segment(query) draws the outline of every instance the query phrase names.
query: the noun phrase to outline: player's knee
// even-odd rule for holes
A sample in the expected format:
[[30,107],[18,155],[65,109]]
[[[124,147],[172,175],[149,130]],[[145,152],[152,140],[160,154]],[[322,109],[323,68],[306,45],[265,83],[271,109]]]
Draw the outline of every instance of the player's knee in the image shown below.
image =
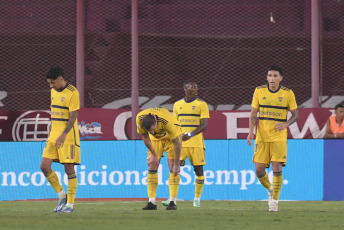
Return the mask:
[[263,169],[256,169],[256,176],[259,178],[265,177],[264,176],[266,173],[265,169],[261,170]]
[[201,166],[194,166],[194,171],[197,177],[198,176],[203,176],[204,172],[203,174],[203,165],[199,165]]
[[41,171],[45,174],[43,175],[47,175],[51,170],[50,166],[46,164],[42,163],[41,163],[40,167]]
[[160,164],[152,163],[148,165],[148,170],[153,170],[153,171],[158,169],[159,165]]

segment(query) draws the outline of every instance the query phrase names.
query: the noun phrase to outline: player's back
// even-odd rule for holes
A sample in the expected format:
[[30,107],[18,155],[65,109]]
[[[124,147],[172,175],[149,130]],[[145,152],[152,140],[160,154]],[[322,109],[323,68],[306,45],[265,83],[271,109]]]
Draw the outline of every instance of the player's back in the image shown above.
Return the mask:
[[170,138],[168,134],[168,133],[172,134],[172,139],[174,139],[177,134],[181,132],[181,131],[176,130],[177,128],[180,130],[180,126],[178,121],[166,108],[158,107],[153,107],[155,108],[151,108],[141,111],[137,116],[136,121],[138,128],[138,133],[143,134],[149,133],[142,126],[142,120],[146,115],[150,114],[156,117],[157,121],[157,127],[154,133],[150,133],[153,140],[156,139],[168,139]]

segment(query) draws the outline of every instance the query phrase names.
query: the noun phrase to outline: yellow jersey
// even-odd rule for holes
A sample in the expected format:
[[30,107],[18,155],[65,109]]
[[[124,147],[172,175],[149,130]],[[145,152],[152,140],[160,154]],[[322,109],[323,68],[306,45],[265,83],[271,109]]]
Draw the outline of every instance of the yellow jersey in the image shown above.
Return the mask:
[[259,120],[256,137],[256,141],[270,142],[287,141],[287,129],[280,132],[274,127],[276,123],[282,123],[287,121],[287,114],[288,110],[294,110],[298,108],[296,103],[295,96],[292,90],[285,87],[281,86],[275,91],[271,91],[268,87],[268,85],[262,85],[255,89],[251,106],[254,108],[259,109]]
[[[174,116],[178,119],[181,125],[182,132],[185,133],[193,132],[196,128],[200,126],[202,118],[209,118],[209,111],[208,106],[206,102],[200,99],[196,98],[188,102],[185,98],[178,101],[174,103],[173,112]],[[183,142],[182,147],[199,147],[204,148],[204,142],[203,133],[199,133],[198,135],[194,136],[188,140]]]
[[[70,117],[70,112],[80,110],[80,104],[79,93],[77,89],[71,84],[67,83],[65,87],[61,90],[57,91],[55,89],[51,89],[51,129],[48,141],[55,142],[58,137],[62,134],[66,127],[68,121]],[[73,127],[67,135],[66,139],[64,144],[72,144],[80,146],[80,140],[78,126],[78,121],[76,120]]]
[[142,111],[137,115],[136,120],[137,128],[137,132],[140,134],[148,134],[147,130],[143,127],[142,122],[143,117],[144,117],[149,114],[150,114],[154,115],[157,119],[157,127],[154,133],[149,133],[150,135],[151,140],[168,140],[168,139],[172,140],[174,139],[181,134],[181,130],[180,125],[177,119],[165,108],[157,107],[153,107],[155,108],[150,108]]

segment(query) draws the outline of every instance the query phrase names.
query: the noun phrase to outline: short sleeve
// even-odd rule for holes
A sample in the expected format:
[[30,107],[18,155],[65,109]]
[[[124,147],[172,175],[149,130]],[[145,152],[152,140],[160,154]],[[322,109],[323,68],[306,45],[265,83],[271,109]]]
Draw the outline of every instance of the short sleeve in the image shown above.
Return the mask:
[[76,111],[80,109],[80,102],[79,93],[76,89],[72,94],[70,99],[69,110],[70,111]]
[[142,120],[139,119],[139,115],[141,114],[137,115],[136,120],[137,129],[137,133],[142,134],[147,134],[148,132],[143,128],[142,124]]
[[171,140],[175,139],[181,132],[181,128],[179,122],[172,116],[170,117],[174,119],[170,119],[168,123],[166,125],[166,133],[167,131]]
[[258,109],[259,107],[259,102],[258,97],[259,99],[258,93],[258,89],[256,88],[254,92],[251,106],[254,108]]
[[292,90],[290,90],[289,97],[289,107],[288,105],[290,111],[297,109],[297,105],[296,101],[295,96]]
[[178,118],[179,114],[178,116],[177,106],[177,102],[174,103],[173,111],[173,115],[177,120]]
[[202,102],[201,105],[201,112],[200,116],[201,120],[203,118],[207,118],[211,117],[209,115],[209,111],[208,106],[206,102]]

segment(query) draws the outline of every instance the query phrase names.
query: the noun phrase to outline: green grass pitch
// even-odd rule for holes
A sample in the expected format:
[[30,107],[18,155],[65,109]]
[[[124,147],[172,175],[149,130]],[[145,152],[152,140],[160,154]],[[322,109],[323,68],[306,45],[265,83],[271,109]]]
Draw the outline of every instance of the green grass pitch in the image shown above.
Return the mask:
[[75,212],[72,214],[60,214],[52,212],[57,202],[45,201],[4,201],[0,203],[0,230],[15,229],[36,230],[45,229],[43,230],[65,229],[75,230],[79,229],[86,230],[90,229],[95,230],[109,229],[142,230],[147,229],[151,230],[160,229],[168,230],[169,229],[177,230],[188,229],[208,230],[223,229],[260,229],[264,230],[271,229],[277,230],[286,229],[324,229],[328,230],[337,229],[344,229],[344,202],[310,201],[304,201],[300,202],[292,201],[280,201],[279,206],[279,212],[273,213],[268,212],[267,201],[201,201],[202,208],[194,208],[191,201],[177,201],[178,211],[168,211],[158,202],[158,211],[142,211],[141,208],[144,207],[146,202],[138,201],[107,201],[103,202],[99,201],[82,201],[76,202],[74,206]]

